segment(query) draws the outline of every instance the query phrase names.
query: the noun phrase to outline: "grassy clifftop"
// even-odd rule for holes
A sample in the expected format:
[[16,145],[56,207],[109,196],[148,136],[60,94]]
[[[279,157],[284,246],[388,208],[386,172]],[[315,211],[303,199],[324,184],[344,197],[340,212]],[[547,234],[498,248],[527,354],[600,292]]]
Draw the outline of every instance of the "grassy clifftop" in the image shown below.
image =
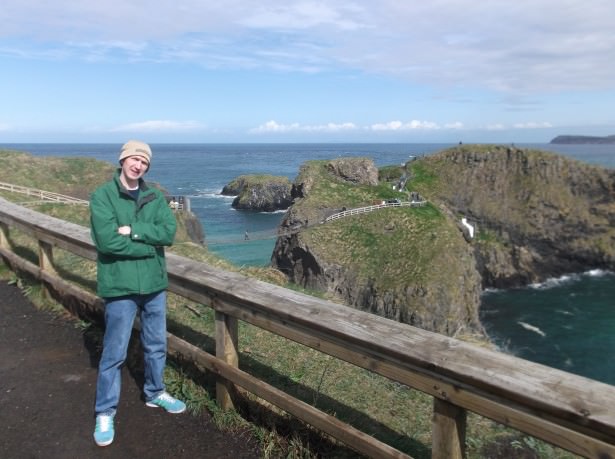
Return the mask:
[[[394,198],[408,200],[408,193],[394,190],[393,186],[404,173],[403,168],[396,173],[390,168],[378,175],[383,179],[373,186],[362,181],[350,181],[332,173],[331,161],[310,161],[303,166],[295,184],[302,194],[292,207],[282,225],[291,228],[308,223],[308,227],[296,234],[278,239],[274,253],[274,263],[296,282],[307,287],[323,290],[352,306],[403,322],[448,334],[468,329],[475,330],[480,328],[477,314],[480,290],[480,279],[476,271],[471,248],[464,238],[456,222],[448,212],[431,202],[422,207],[395,207],[343,218],[324,224],[311,226],[338,210],[369,206],[375,202]],[[365,160],[347,158],[348,162]]]
[[7,150],[0,150],[0,181],[64,194],[87,200],[91,192],[111,176],[116,167],[112,164],[82,157],[61,158],[57,157],[38,157],[26,153]]

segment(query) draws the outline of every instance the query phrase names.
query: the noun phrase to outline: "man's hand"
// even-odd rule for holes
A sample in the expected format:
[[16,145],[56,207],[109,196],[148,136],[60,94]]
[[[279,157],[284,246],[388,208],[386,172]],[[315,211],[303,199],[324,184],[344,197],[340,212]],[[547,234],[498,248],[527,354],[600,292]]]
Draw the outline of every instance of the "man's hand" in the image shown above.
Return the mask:
[[118,232],[120,235],[124,235],[127,236],[131,234],[131,227],[129,226],[122,226],[118,228]]

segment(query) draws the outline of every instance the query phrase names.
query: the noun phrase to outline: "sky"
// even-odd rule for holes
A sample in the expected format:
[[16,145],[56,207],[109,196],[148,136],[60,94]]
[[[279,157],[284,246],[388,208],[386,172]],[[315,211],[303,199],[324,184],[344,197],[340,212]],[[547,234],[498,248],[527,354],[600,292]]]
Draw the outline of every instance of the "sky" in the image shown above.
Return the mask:
[[252,143],[257,142],[548,142],[557,135],[615,135],[615,2],[611,0],[385,0],[305,1],[281,0],[226,0],[222,2],[139,0],[3,0],[0,12],[0,144],[29,142],[123,142],[131,137],[150,142]]

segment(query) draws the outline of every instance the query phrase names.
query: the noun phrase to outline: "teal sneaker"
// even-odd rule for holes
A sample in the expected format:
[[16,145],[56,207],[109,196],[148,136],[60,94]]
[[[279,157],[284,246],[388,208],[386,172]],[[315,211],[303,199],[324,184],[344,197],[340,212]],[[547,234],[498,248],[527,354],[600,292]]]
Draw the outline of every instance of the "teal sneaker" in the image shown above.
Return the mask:
[[96,424],[94,433],[94,437],[95,443],[99,446],[106,446],[112,443],[114,438],[114,415],[109,415],[101,414],[96,416]]
[[173,397],[166,392],[164,392],[156,398],[146,402],[146,406],[151,407],[160,407],[164,409],[168,412],[174,414],[178,414],[183,412],[187,409],[185,403]]

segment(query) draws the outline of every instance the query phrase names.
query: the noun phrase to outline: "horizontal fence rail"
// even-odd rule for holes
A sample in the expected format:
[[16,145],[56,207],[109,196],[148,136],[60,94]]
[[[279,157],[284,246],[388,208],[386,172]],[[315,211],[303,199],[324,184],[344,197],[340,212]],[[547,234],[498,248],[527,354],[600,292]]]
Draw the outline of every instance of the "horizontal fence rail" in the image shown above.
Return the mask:
[[327,217],[323,222],[324,223],[345,217],[367,213],[386,208],[395,207],[418,207],[423,206],[428,202],[424,200],[422,201],[404,201],[392,203],[388,203],[378,204],[346,210],[333,214]]
[[75,204],[89,206],[89,201],[57,193],[31,188],[12,184],[3,182],[0,182],[0,189],[14,193],[18,193],[39,198],[40,201],[45,202],[56,202],[70,204]]
[[[215,356],[181,339],[169,334],[169,351],[193,362],[217,375],[216,397],[222,408],[231,408],[233,388],[237,386],[251,392],[368,456],[400,458],[409,456],[393,448],[241,370],[238,366],[238,320],[244,321],[429,394],[434,398],[432,432],[432,457],[446,459],[464,457],[466,412],[471,411],[588,458],[615,458],[615,387],[407,325],[233,273],[217,269],[206,264],[175,255],[168,254],[169,291],[215,309]],[[53,269],[53,247],[58,247],[91,260],[97,257],[87,228],[35,212],[0,199],[0,256],[13,268],[27,271],[41,280],[95,308],[100,307],[100,299],[60,278]],[[39,266],[27,262],[11,251],[9,233],[12,227],[29,234],[39,241]]]

